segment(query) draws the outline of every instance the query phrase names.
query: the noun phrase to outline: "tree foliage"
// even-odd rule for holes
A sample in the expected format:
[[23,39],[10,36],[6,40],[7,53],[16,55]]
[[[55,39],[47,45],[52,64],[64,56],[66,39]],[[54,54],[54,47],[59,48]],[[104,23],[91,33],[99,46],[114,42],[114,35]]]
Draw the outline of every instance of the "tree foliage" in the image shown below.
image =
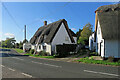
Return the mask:
[[78,41],[78,44],[88,45],[89,39],[89,37],[92,33],[92,25],[89,23],[84,26]]
[[10,48],[14,48],[15,46],[14,47],[16,40],[13,38],[8,38],[4,41],[1,41],[1,46],[3,47]]
[[79,38],[81,35],[82,29],[78,29],[80,30],[76,32],[77,38],[78,41],[79,39]]

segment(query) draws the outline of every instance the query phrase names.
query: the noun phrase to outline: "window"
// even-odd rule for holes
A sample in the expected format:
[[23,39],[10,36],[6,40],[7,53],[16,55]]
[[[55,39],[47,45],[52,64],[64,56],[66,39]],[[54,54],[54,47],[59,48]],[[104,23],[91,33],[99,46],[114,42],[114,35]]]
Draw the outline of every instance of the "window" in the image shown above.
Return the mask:
[[46,51],[46,46],[43,46],[43,50]]
[[41,49],[41,45],[40,44],[39,49]]

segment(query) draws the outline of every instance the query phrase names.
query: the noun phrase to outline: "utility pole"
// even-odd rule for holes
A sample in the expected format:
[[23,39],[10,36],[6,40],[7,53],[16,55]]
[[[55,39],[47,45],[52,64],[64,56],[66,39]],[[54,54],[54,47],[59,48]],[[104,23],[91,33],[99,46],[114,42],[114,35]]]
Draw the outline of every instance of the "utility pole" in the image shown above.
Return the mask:
[[25,27],[25,33],[24,31],[25,35],[25,44],[26,42],[26,24]]

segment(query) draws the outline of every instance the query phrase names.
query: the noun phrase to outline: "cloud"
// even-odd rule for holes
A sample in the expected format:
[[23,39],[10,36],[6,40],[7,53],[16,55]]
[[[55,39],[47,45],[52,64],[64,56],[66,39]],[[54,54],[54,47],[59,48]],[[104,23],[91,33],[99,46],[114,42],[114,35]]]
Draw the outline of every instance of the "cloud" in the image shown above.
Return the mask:
[[74,28],[70,28],[74,31],[78,30],[75,28]]
[[11,33],[5,33],[4,35],[7,37],[13,38],[14,36],[15,38],[15,35]]

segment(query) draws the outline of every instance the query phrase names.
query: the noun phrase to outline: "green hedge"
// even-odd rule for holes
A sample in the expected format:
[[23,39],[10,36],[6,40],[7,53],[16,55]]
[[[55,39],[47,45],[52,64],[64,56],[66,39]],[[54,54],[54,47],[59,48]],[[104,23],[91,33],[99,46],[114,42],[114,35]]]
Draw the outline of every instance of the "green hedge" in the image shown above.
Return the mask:
[[56,51],[59,56],[65,56],[69,55],[70,52],[75,52],[77,45],[75,44],[65,44],[61,45],[56,45]]

